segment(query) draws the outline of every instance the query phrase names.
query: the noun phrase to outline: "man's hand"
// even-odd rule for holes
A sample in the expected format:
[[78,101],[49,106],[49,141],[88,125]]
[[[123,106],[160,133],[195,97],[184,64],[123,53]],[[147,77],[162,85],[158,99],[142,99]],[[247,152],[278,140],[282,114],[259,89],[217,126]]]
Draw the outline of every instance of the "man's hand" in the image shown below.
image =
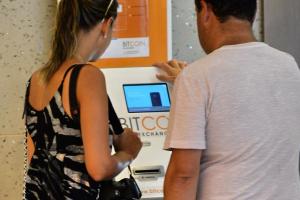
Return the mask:
[[153,64],[153,66],[154,66],[162,70],[165,73],[157,74],[156,76],[159,80],[168,82],[173,83],[178,75],[183,69],[183,68],[187,66],[187,63],[183,61],[172,60],[167,62],[162,62]]

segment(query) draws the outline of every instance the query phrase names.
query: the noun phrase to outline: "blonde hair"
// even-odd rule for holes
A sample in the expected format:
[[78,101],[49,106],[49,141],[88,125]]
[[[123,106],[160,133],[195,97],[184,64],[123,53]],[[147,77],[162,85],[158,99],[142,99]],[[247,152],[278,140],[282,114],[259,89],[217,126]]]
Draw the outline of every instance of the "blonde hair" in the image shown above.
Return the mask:
[[41,75],[44,81],[48,83],[51,78],[59,68],[64,61],[72,57],[75,53],[77,49],[78,37],[77,39],[80,30],[88,31],[93,28],[96,24],[100,22],[104,19],[107,19],[111,17],[115,18],[117,15],[117,11],[118,3],[116,0],[110,1],[112,0],[61,0],[59,4],[57,13],[56,18],[56,25],[54,34],[52,44],[51,54],[49,59],[45,65],[41,70]]

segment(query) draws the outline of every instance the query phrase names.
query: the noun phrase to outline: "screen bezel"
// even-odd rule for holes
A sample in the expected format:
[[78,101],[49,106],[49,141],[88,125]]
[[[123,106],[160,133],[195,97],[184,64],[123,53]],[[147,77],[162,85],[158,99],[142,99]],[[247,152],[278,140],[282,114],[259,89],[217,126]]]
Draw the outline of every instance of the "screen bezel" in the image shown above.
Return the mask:
[[171,102],[169,90],[168,85],[167,83],[162,82],[160,83],[138,83],[128,84],[124,84],[122,85],[123,89],[123,93],[125,98],[125,102],[128,114],[129,113],[149,113],[166,112],[170,112],[170,107],[168,110],[158,111],[140,111],[138,112],[134,111],[134,112],[129,110],[128,103],[127,104],[127,99],[125,91],[125,87],[128,86],[143,86],[160,85],[165,85],[166,87],[167,96],[169,101],[170,106],[171,108]]

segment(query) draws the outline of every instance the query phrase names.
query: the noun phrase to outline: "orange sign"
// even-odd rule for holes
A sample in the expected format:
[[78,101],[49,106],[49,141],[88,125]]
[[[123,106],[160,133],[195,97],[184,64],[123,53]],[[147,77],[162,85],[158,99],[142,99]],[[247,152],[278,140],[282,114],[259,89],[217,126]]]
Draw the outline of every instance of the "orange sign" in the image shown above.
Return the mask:
[[167,14],[167,0],[119,0],[118,18],[117,17],[111,44],[102,57],[97,61],[92,64],[102,68],[123,67],[136,67],[151,66],[154,62],[161,61],[167,61],[168,55]]
[[149,23],[148,22],[149,18],[148,1],[146,0],[119,0],[119,11],[115,26],[114,35],[114,37],[119,38],[130,38],[149,37],[149,26],[148,28]]

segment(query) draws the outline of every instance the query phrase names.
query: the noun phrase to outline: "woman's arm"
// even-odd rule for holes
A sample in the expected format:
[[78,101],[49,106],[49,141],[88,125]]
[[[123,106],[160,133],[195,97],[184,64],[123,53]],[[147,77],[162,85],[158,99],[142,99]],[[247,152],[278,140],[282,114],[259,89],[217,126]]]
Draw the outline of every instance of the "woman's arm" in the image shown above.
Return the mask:
[[104,75],[100,70],[92,66],[87,66],[82,69],[78,79],[77,96],[79,104],[82,136],[85,153],[85,162],[88,172],[93,179],[97,181],[113,178],[115,176],[121,171],[135,158],[141,147],[141,143],[138,137],[131,134],[125,134],[127,138],[127,143],[122,145],[120,149],[116,154],[112,155],[109,145],[108,108],[108,102]]
[[30,163],[35,150],[35,147],[32,139],[30,135],[28,133],[27,138],[27,160],[28,164]]

